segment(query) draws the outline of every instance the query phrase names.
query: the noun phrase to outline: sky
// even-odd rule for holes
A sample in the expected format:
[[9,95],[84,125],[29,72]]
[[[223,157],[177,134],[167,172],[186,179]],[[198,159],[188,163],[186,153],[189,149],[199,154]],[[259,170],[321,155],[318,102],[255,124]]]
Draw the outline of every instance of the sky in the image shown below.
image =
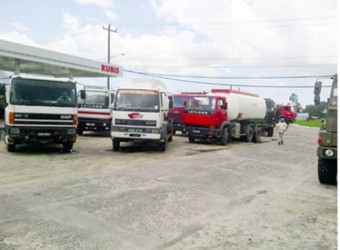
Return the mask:
[[[230,88],[256,94],[265,98],[270,98],[279,104],[287,104],[292,93],[296,93],[302,106],[313,104],[313,88],[299,88],[303,86],[313,86],[318,77],[327,76],[321,79],[325,87],[330,84],[329,76],[337,72],[337,8],[337,0],[174,0],[0,0],[0,39],[106,62],[108,50],[108,31],[102,28],[109,25],[118,32],[110,32],[111,63],[122,66],[124,70],[123,77],[111,78],[111,89],[127,86],[136,78],[153,78],[160,79],[172,93],[195,91],[208,91],[213,88]],[[92,79],[75,79],[86,84],[106,86],[106,78],[94,78]],[[321,100],[326,101],[329,94],[329,88],[323,88]],[[295,78],[302,76],[314,76],[309,78]]]

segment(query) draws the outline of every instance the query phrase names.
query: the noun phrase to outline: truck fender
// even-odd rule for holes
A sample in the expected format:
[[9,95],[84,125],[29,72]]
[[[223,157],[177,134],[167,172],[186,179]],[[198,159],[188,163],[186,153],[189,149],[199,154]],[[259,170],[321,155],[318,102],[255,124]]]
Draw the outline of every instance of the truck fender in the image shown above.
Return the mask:
[[225,121],[219,126],[219,130],[221,130],[222,131],[224,127],[229,126],[227,127],[231,127],[231,122],[229,121]]
[[225,121],[219,126],[218,131],[219,129],[218,137],[220,138],[222,135],[223,130],[226,126],[229,130],[229,138],[228,140],[230,141],[232,131],[231,129],[231,125],[230,121]]
[[162,126],[161,139],[167,139],[168,125],[168,121],[163,121],[162,124]]

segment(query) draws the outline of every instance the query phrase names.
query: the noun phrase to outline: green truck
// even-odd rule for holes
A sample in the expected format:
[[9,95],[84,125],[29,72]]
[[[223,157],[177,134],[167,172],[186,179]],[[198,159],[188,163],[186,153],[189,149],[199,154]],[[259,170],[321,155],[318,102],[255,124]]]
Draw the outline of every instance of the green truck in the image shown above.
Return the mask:
[[[332,77],[333,81],[332,82],[330,98],[328,99],[328,103],[327,114],[325,120],[323,120],[319,133],[317,153],[318,159],[318,175],[320,183],[324,184],[337,185],[337,98],[337,74]],[[316,81],[314,89],[315,98],[314,100],[316,106],[320,103],[320,97],[322,82]]]

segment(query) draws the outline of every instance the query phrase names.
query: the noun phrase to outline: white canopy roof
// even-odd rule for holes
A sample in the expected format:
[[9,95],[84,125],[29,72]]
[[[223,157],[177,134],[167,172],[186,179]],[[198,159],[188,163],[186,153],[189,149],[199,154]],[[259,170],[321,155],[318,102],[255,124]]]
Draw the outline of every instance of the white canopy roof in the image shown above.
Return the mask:
[[52,51],[6,41],[0,39],[0,70],[8,71],[12,71],[16,74],[22,73],[48,75],[51,75],[55,77],[104,77],[108,76],[113,77],[121,76],[123,71],[122,67],[102,62],[79,57]]

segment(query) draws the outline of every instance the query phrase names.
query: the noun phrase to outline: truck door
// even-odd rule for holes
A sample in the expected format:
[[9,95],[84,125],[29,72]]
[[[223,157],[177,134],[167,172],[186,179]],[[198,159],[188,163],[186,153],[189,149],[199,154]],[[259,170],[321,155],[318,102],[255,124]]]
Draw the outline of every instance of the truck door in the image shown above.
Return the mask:
[[221,124],[222,122],[227,120],[227,116],[226,101],[224,98],[217,98],[216,105],[216,124]]

